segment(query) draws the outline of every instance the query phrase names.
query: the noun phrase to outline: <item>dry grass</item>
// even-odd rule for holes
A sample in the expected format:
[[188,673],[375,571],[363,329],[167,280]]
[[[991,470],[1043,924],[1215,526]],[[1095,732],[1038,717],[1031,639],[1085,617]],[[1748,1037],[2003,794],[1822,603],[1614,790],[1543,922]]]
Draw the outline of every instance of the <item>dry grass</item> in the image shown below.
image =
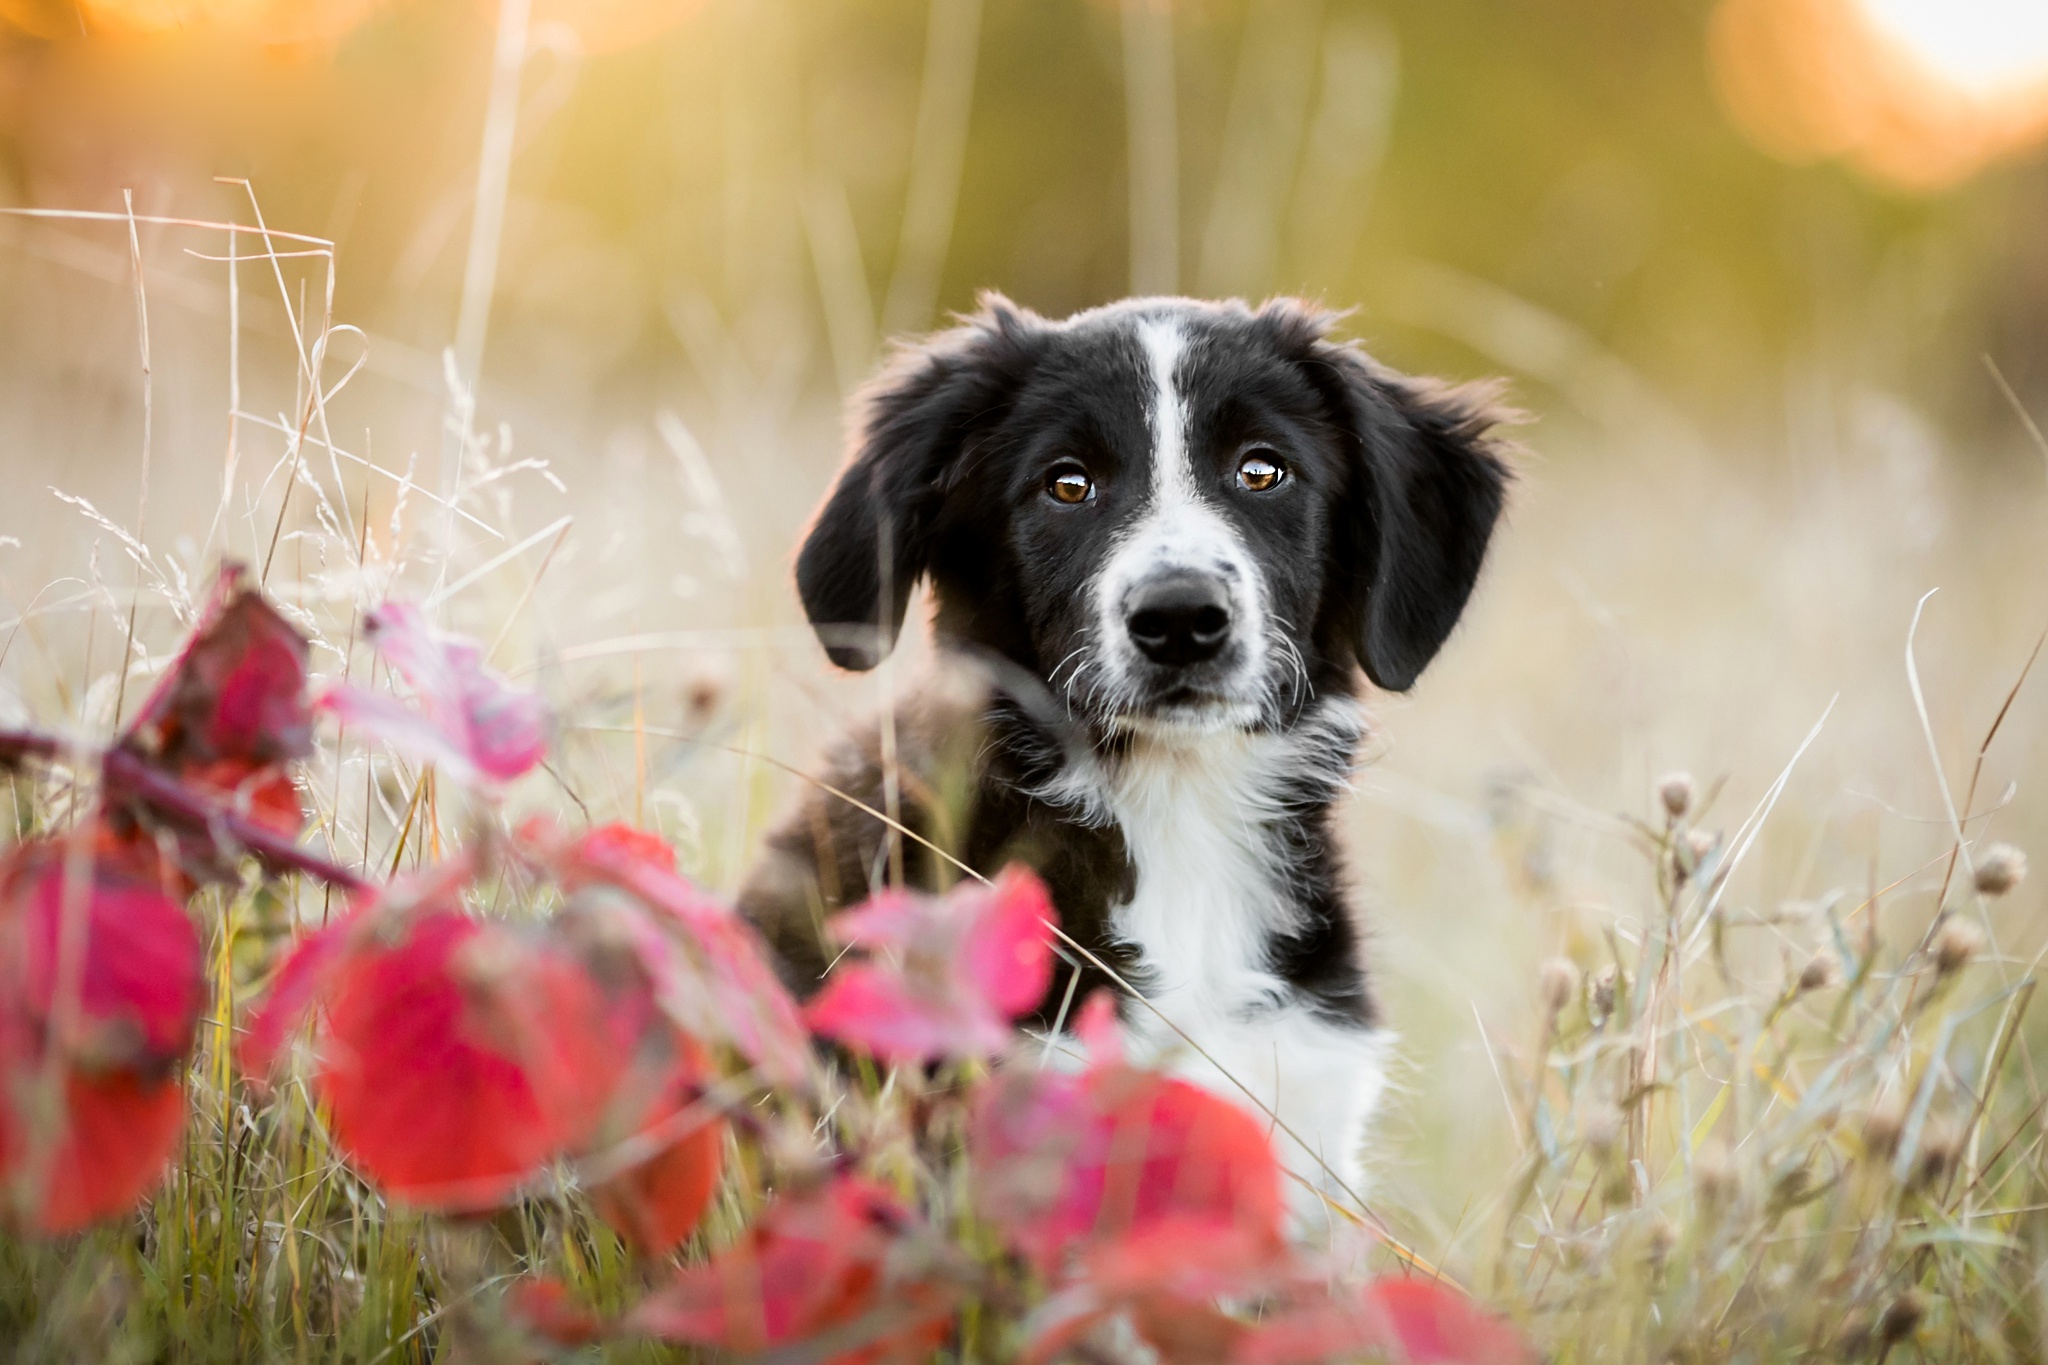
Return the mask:
[[[1850,452],[1836,464],[1771,471],[1684,461],[1534,466],[1474,617],[1414,700],[1391,701],[1351,821],[1376,927],[1375,967],[1402,1036],[1407,1078],[1376,1147],[1373,1206],[1405,1244],[1514,1316],[1558,1361],[2042,1358],[2048,1202],[2038,1010],[2039,883],[1980,894],[1990,843],[2045,847],[2028,780],[2043,756],[2043,678],[2022,681],[2044,603],[2040,489],[1956,487],[1934,469]],[[435,457],[352,462],[336,411],[344,333],[298,310],[302,272],[320,299],[325,260],[253,266],[292,316],[250,349],[227,459],[156,443],[148,549],[122,545],[126,508],[65,509],[20,472],[5,479],[23,546],[7,549],[0,701],[99,735],[169,647],[215,554],[268,562],[268,590],[316,640],[316,669],[348,667],[361,612],[390,591],[422,597],[555,701],[565,721],[555,764],[514,793],[510,811],[641,821],[674,838],[700,881],[728,888],[813,745],[895,683],[826,678],[777,567],[811,490],[786,487],[772,515],[737,513],[719,483],[738,457],[820,474],[829,413],[769,412],[770,397],[729,389],[698,430],[666,417],[642,447],[557,479],[444,395],[461,493],[443,503]],[[393,1211],[337,1163],[302,1088],[259,1097],[222,1047],[286,938],[333,909],[319,889],[251,886],[199,900],[219,999],[191,1071],[193,1126],[173,1179],[136,1219],[61,1245],[0,1239],[0,1335],[17,1359],[495,1359],[497,1295],[510,1275],[541,1267],[615,1306],[651,1277],[571,1192],[468,1225]],[[431,860],[491,813],[421,796],[412,771],[329,732],[304,784],[320,845],[382,870]],[[727,1240],[760,1197],[760,1163],[740,1159],[699,1242]],[[17,835],[62,818],[61,791],[17,777],[9,792]],[[1664,772],[1696,774],[1685,802],[1658,795]]]

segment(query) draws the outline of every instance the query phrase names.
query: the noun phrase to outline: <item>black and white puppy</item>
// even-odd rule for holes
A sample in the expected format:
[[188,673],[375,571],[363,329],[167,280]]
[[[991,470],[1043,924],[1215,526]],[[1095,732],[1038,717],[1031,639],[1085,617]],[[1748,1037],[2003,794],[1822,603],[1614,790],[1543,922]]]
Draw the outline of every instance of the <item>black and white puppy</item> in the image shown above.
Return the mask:
[[[894,646],[914,583],[929,580],[940,650],[982,659],[994,688],[972,701],[920,699],[837,755],[824,781],[877,811],[896,804],[905,824],[981,870],[1022,858],[1046,879],[1066,929],[1152,1001],[1122,1010],[1136,1045],[1241,1104],[1248,1095],[1278,1116],[1283,1161],[1320,1190],[1356,1185],[1365,1129],[1384,1084],[1387,1043],[1369,989],[1331,821],[1363,732],[1358,669],[1383,689],[1406,690],[1444,642],[1472,592],[1509,477],[1487,393],[1400,376],[1327,335],[1332,318],[1304,304],[1134,299],[1053,322],[991,296],[965,324],[905,351],[865,394],[849,461],[805,540],[795,570],[804,607],[838,665],[869,670]],[[793,987],[815,989],[828,960],[821,919],[895,871],[917,885],[950,881],[945,863],[838,796],[818,794],[773,833],[740,901],[779,949]],[[1042,1010],[1046,1026],[1075,995],[1063,970]]]

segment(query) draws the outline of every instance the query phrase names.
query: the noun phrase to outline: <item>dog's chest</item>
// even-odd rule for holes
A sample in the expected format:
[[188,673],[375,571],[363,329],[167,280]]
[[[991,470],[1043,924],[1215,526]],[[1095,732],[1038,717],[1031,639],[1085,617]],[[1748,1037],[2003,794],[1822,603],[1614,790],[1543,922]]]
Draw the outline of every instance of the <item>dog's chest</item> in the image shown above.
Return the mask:
[[1131,898],[1111,911],[1110,930],[1136,957],[1150,997],[1171,1015],[1209,1021],[1238,1017],[1280,1003],[1286,987],[1269,969],[1271,939],[1293,927],[1297,914],[1287,894],[1287,870],[1273,823],[1284,817],[1273,797],[1277,764],[1287,761],[1283,743],[1271,737],[1228,735],[1196,744],[1140,743],[1105,780],[1104,803],[1119,828],[1135,875]]

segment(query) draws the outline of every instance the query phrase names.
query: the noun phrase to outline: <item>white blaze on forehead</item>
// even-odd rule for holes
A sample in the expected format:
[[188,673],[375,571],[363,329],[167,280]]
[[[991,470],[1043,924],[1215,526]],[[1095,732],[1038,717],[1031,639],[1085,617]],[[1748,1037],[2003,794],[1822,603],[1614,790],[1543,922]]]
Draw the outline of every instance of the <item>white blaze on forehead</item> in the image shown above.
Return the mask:
[[1153,438],[1152,481],[1155,503],[1160,509],[1191,500],[1195,496],[1187,442],[1187,412],[1174,375],[1185,346],[1185,336],[1179,327],[1167,320],[1146,320],[1139,324],[1138,335],[1147,363],[1151,388],[1148,422]]

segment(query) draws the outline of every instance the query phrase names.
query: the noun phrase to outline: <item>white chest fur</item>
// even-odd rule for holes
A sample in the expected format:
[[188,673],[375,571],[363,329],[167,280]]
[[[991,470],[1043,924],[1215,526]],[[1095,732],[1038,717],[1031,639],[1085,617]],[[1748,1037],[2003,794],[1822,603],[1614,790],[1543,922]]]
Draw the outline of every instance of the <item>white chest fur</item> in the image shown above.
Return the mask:
[[1279,735],[1226,733],[1139,737],[1113,773],[1102,773],[1096,797],[1119,826],[1136,873],[1135,894],[1112,914],[1113,929],[1138,957],[1155,1012],[1141,1007],[1130,1016],[1137,1052],[1163,1059],[1178,1073],[1238,1103],[1263,1108],[1277,1119],[1274,1144],[1285,1165],[1305,1182],[1294,1204],[1304,1218],[1318,1223],[1316,1190],[1342,1200],[1344,1189],[1358,1190],[1365,1130],[1385,1084],[1387,1035],[1331,1021],[1306,1008],[1265,965],[1270,937],[1291,928],[1297,912],[1287,885],[1288,859],[1271,834],[1285,796],[1318,761],[1303,746],[1316,745],[1325,756],[1336,736],[1325,726]]

